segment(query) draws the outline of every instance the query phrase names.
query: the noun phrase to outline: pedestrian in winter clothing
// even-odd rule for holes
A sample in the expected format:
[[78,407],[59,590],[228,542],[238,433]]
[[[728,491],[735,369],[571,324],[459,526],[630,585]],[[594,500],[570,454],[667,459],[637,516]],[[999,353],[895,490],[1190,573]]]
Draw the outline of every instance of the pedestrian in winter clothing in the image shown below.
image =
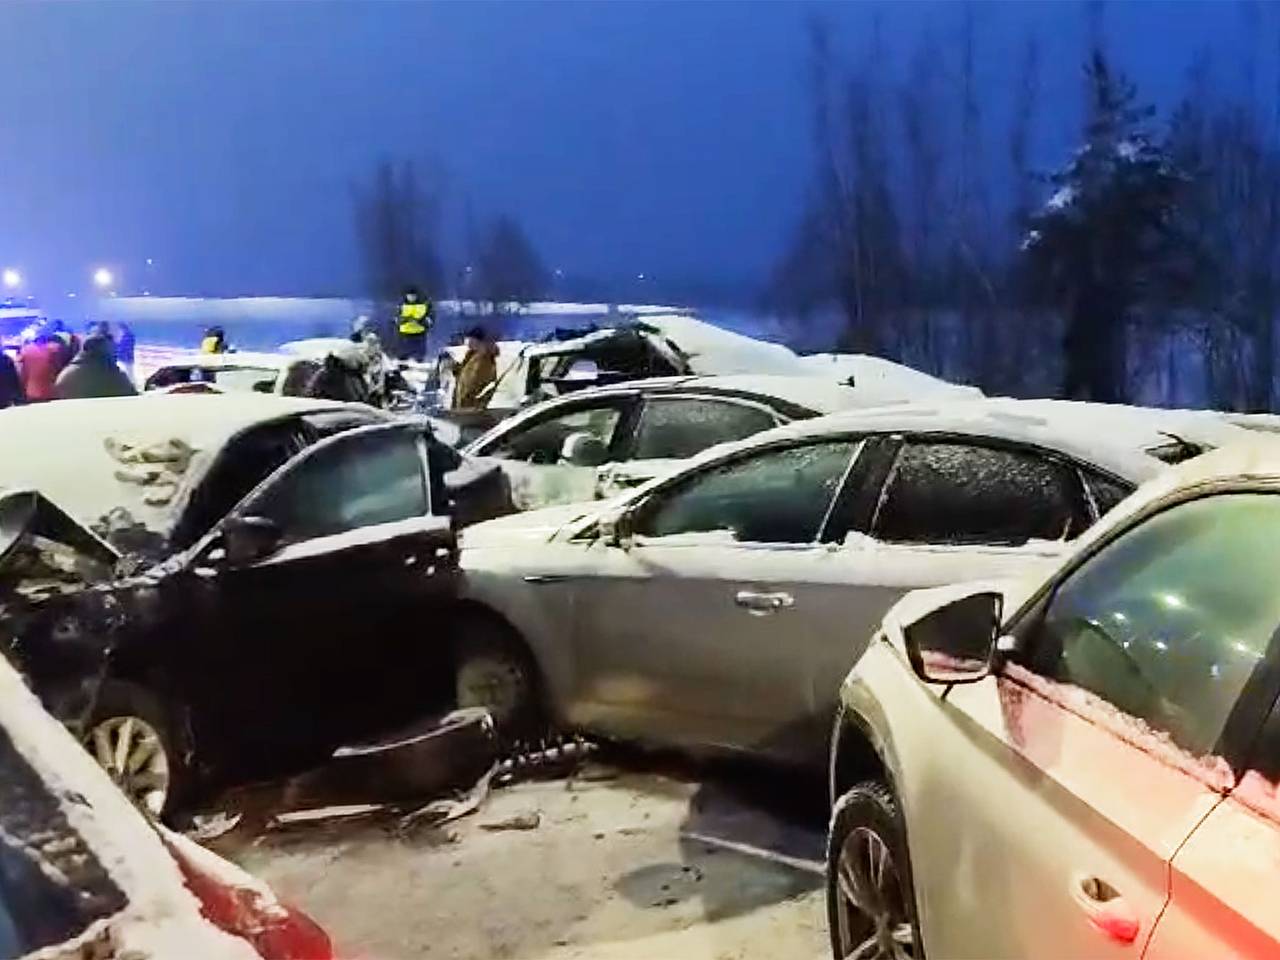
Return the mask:
[[452,408],[457,409],[482,409],[487,406],[489,398],[483,391],[497,380],[497,365],[498,347],[487,335],[483,328],[475,327],[466,333],[465,344],[467,349],[463,359],[456,369]]
[[136,395],[136,388],[116,363],[114,344],[110,337],[95,335],[85,340],[75,360],[58,376],[55,387],[55,398],[60,399],[79,399]]
[[205,333],[200,346],[200,352],[208,354],[220,354],[228,352],[228,348],[225,331],[219,326],[214,326],[206,329]]
[[19,373],[16,364],[7,352],[0,348],[0,409],[10,406],[21,404],[25,398]]
[[132,379],[134,375],[134,370],[136,346],[136,339],[130,327],[122,322],[119,326],[119,337],[116,344],[116,357],[119,364]]
[[22,346],[18,359],[20,377],[24,395],[28,402],[41,402],[55,399],[54,387],[57,378],[66,365],[66,352],[62,341],[51,328],[42,328],[32,340]]

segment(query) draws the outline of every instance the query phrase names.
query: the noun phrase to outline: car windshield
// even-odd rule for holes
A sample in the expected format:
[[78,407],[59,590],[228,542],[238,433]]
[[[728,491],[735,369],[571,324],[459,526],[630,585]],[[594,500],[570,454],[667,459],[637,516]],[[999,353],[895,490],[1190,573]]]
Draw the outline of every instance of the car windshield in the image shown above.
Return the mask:
[[150,388],[157,389],[183,384],[198,383],[212,384],[223,390],[240,391],[272,392],[280,375],[276,368],[253,366],[167,367],[156,372],[149,381]]

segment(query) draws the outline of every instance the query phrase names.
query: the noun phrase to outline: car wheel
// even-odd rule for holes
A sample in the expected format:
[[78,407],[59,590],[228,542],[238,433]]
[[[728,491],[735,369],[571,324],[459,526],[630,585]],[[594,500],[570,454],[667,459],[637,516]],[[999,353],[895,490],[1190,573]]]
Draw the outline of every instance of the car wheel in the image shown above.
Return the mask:
[[539,734],[542,720],[536,670],[530,656],[508,630],[486,619],[466,619],[460,627],[454,666],[454,701],[458,709],[479,707],[489,711],[500,738],[507,741]]
[[838,960],[918,960],[923,956],[914,910],[909,859],[893,793],[881,782],[865,782],[854,787],[837,801],[829,832],[827,860],[827,898],[829,927],[833,956]]
[[181,711],[168,707],[148,690],[134,684],[117,681],[104,681],[84,730],[82,741],[85,747],[132,802],[153,818],[167,818],[175,811],[187,786],[188,772],[185,726],[174,719]]

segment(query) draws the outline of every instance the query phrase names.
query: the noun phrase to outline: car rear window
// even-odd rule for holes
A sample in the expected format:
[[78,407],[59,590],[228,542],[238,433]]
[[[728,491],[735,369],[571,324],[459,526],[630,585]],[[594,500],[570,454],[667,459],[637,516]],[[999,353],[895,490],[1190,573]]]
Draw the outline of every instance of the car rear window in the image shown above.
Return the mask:
[[72,796],[60,800],[19,753],[6,731],[0,729],[0,960],[10,960],[67,941],[82,934],[94,922],[119,912],[128,902],[82,837],[70,826],[61,803],[85,802]]

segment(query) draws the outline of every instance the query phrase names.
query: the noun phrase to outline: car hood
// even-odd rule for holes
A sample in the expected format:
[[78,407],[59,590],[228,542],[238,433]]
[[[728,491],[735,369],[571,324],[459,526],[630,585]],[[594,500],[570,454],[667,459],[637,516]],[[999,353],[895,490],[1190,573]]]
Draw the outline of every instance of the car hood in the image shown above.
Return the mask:
[[474,525],[461,532],[460,541],[462,550],[548,541],[563,529],[599,515],[612,501],[591,501],[583,503],[566,504],[514,514]]

